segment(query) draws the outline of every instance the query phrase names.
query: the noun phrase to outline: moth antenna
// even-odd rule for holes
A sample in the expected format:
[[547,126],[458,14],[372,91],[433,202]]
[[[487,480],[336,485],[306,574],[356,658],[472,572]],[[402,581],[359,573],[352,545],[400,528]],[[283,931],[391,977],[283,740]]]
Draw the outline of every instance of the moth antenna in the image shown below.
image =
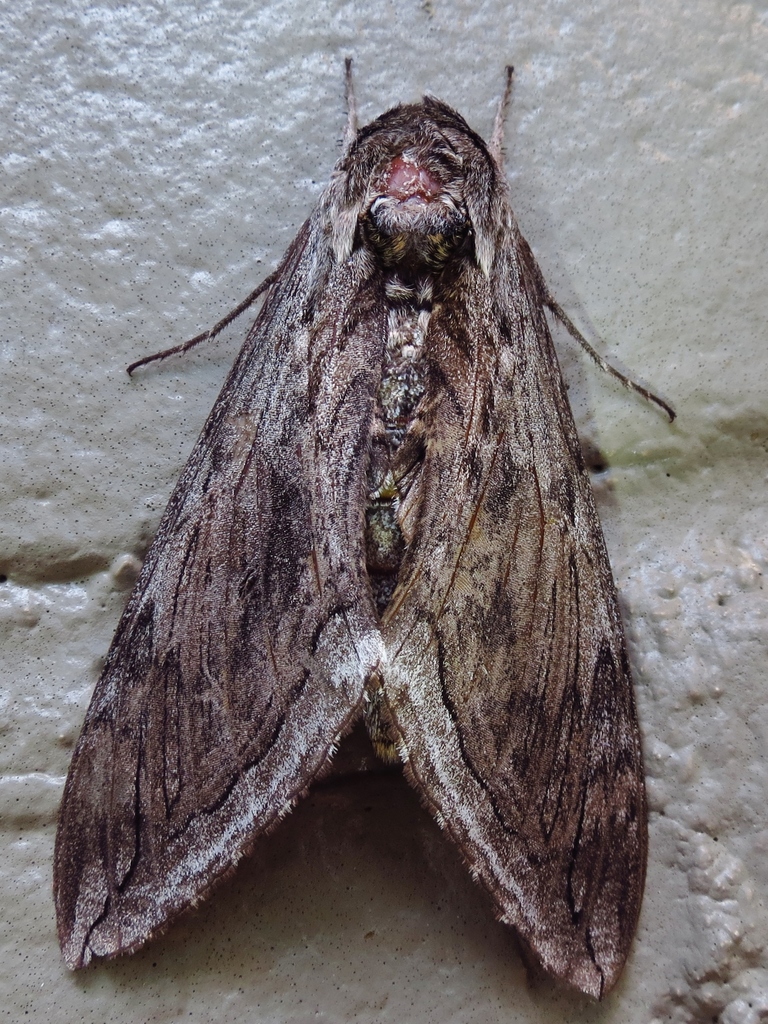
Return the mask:
[[251,306],[258,298],[277,278],[282,268],[282,262],[280,267],[270,275],[236,307],[210,329],[178,345],[140,359],[127,366],[127,372],[130,376],[138,368],[149,363],[162,360],[174,354],[186,352],[200,344],[213,339],[219,334],[234,320]]
[[505,121],[511,95],[512,82],[514,71],[513,66],[507,65],[505,71],[506,78],[504,91],[498,106],[495,118],[493,130],[489,145],[489,149],[498,166],[503,168],[503,149]]
[[673,408],[662,399],[644,387],[620,372],[603,358],[589,343],[574,324],[562,308],[548,293],[544,299],[545,304],[571,335],[582,347],[597,365],[605,372],[617,379],[628,389],[636,392],[649,401],[656,404],[666,412],[671,422],[675,421],[676,413]]
[[352,71],[353,60],[350,56],[345,59],[345,97],[347,106],[348,116],[344,137],[344,150],[348,150],[356,137],[358,132],[358,124],[357,103],[354,89],[354,85]]

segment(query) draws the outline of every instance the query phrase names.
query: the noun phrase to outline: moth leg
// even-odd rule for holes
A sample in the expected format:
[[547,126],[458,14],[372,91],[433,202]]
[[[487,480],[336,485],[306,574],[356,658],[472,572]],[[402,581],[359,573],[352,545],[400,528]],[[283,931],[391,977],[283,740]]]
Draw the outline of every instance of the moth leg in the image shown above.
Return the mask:
[[345,96],[348,114],[343,143],[344,150],[347,151],[356,137],[358,132],[358,119],[357,106],[352,73],[352,67],[353,61],[351,57],[345,58]]
[[[649,401],[656,404],[666,412],[671,422],[676,418],[676,413],[668,403],[609,364],[589,343],[576,327],[562,308],[550,294],[539,272],[539,282],[543,293],[542,298],[545,305],[602,370],[618,380],[628,389],[636,392]],[[492,135],[488,148],[499,168],[503,171],[503,146],[505,121],[510,99],[514,68],[510,64],[506,68],[506,77],[505,88],[497,109]]]
[[512,81],[514,70],[513,66],[508,65],[505,70],[506,79],[504,91],[499,103],[495,118],[493,130],[489,145],[490,152],[499,168],[503,170],[504,159],[503,154],[503,148],[505,121],[511,94]]
[[676,418],[675,410],[661,398],[623,374],[606,361],[587,341],[562,308],[546,290],[543,299],[545,304],[573,337],[601,369],[621,382],[623,386],[638,393],[647,400],[656,404],[666,412],[671,422]]
[[399,736],[386,709],[383,691],[378,673],[373,673],[366,686],[367,701],[364,706],[364,720],[375,754],[386,764],[399,764],[401,760],[399,753]]
[[274,282],[279,276],[282,270],[284,260],[276,271],[271,274],[251,293],[236,307],[210,329],[178,345],[135,361],[126,368],[129,376],[138,368],[151,362],[164,359],[171,355],[186,352],[199,344],[213,339],[235,319],[248,309]]

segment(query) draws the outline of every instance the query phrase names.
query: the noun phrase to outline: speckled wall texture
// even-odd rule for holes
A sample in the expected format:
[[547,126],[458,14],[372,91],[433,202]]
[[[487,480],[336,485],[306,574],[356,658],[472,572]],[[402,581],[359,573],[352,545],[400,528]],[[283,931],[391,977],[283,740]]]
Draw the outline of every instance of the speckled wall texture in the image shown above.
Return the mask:
[[[556,1022],[592,1021],[751,1024],[768,1019],[768,708],[763,696],[768,646],[766,474],[768,470],[768,206],[768,10],[762,5],[677,0],[593,2],[242,2],[104,5],[20,1],[3,11],[0,68],[2,110],[0,503],[0,812],[2,825],[0,1019],[93,1022]],[[507,61],[517,66],[506,153],[515,210],[556,296],[606,355],[662,393],[679,411],[676,424],[602,375],[556,333],[580,430],[608,467],[594,479],[627,627],[647,759],[651,844],[646,898],[634,950],[618,989],[600,1006],[526,974],[514,943],[418,801],[397,776],[369,777],[314,791],[211,900],[137,955],[72,976],[58,957],[51,894],[51,862],[56,810],[72,748],[122,604],[172,487],[243,336],[244,323],[208,349],[127,379],[126,364],[210,326],[269,273],[314,202],[334,163],[344,123],[342,61],[354,54],[362,120],[428,90],[455,105],[487,137]]]

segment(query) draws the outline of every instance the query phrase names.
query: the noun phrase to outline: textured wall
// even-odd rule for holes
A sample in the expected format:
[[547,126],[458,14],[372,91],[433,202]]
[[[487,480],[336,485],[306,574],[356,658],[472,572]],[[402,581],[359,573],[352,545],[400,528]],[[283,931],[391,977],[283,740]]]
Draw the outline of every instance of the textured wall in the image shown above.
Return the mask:
[[[766,473],[768,469],[766,203],[768,13],[764,6],[680,0],[609,2],[288,2],[102,6],[21,1],[3,12],[0,104],[3,160],[0,540],[0,822],[4,846],[0,866],[0,1014],[14,1020],[286,1022],[661,1021],[751,1024],[768,1016],[766,762],[768,714],[763,696],[768,635]],[[646,750],[651,802],[651,849],[646,899],[633,955],[616,993],[598,1007],[540,978],[529,984],[513,942],[436,828],[398,777],[368,778],[314,792],[211,901],[136,956],[72,977],[58,959],[50,886],[55,815],[73,743],[126,594],[174,482],[244,333],[243,323],[210,349],[127,378],[126,363],[209,327],[275,265],[335,163],[343,122],[342,59],[354,53],[362,120],[428,89],[455,105],[487,136],[507,61],[518,68],[508,130],[509,174],[517,216],[558,298],[609,357],[665,395],[680,413],[675,425],[591,367],[557,334],[582,432],[610,466],[595,481],[629,635]]]

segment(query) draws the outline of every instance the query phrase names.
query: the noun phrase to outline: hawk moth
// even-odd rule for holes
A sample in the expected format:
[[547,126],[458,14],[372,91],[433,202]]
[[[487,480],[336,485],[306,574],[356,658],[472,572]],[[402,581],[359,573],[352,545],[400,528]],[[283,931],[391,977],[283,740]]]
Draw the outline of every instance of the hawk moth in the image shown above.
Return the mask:
[[[61,947],[69,967],[136,949],[209,890],[292,806],[327,764],[340,740],[363,715],[378,753],[402,760],[405,774],[527,949],[554,976],[598,998],[614,985],[627,956],[641,906],[646,860],[646,807],[641,749],[627,653],[614,585],[589,481],[545,316],[548,308],[602,364],[552,297],[511,210],[502,164],[503,123],[512,69],[489,145],[453,109],[435,98],[392,109],[358,131],[348,62],[349,119],[344,148],[328,186],[274,273],[214,329],[161,356],[210,338],[262,295],[262,306],[178,483],[118,628],[90,705],[66,783],[56,840],[54,886]],[[607,366],[608,370],[674,415],[665,404]]]

